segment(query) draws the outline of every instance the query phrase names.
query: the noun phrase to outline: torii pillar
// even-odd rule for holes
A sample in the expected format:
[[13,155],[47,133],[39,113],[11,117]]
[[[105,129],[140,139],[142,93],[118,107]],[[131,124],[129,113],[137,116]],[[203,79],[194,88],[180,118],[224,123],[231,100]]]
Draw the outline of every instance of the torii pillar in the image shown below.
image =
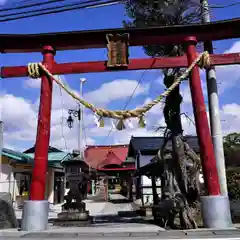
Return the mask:
[[[22,230],[33,231],[39,231],[46,230],[48,225],[48,218],[49,204],[45,197],[46,184],[48,161],[48,152],[50,137],[51,117],[52,95],[52,86],[53,84],[52,79],[44,75],[42,76],[41,85],[40,101],[39,110],[37,132],[35,148],[34,165],[32,175],[32,179],[30,191],[30,201],[25,201],[23,210],[22,225]],[[42,51],[43,57],[43,64],[50,72],[54,63],[55,50],[50,46],[44,46]]]
[[[200,149],[200,153],[204,178],[205,187],[208,195],[201,197],[201,203],[203,218],[204,226],[208,228],[227,228],[232,226],[230,210],[228,198],[220,195],[220,187],[213,145],[209,127],[202,89],[199,71],[199,67],[195,66],[192,70],[190,76],[190,87],[193,107],[196,127]],[[197,57],[196,47],[197,41],[195,37],[188,37],[186,40],[186,53],[188,62],[189,67],[194,61]]]

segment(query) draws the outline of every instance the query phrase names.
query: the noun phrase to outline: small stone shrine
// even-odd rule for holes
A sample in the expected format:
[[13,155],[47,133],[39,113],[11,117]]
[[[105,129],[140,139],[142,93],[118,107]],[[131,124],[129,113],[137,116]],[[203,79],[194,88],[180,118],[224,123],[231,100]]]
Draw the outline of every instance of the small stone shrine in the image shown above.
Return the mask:
[[1,192],[0,195],[0,229],[17,228],[19,226],[12,203],[11,196],[11,194],[6,192]]
[[87,163],[83,160],[79,152],[74,151],[72,160],[69,160],[63,163],[65,168],[66,179],[69,183],[69,187],[70,189],[67,194],[64,198],[66,202],[62,206],[62,212],[58,214],[58,218],[53,225],[70,226],[84,226],[90,223],[89,211],[86,210],[85,202],[84,204],[83,200],[87,198],[87,187],[88,181],[90,177],[89,172],[89,167]]

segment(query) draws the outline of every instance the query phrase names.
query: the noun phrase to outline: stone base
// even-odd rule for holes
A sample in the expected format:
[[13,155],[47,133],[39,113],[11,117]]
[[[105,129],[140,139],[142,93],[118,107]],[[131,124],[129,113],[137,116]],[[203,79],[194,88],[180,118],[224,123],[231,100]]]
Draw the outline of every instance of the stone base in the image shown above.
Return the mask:
[[58,220],[73,221],[73,220],[80,221],[84,221],[88,220],[89,216],[89,211],[85,211],[81,212],[77,211],[65,211],[67,212],[62,212],[58,214]]
[[53,222],[54,227],[55,226],[66,227],[83,227],[92,226],[92,222],[90,219],[86,221],[67,221],[57,220]]
[[72,227],[82,227],[87,226],[92,224],[92,218],[89,217],[89,212],[87,211],[83,212],[62,212],[58,214],[58,219],[55,221],[54,221],[53,225],[57,226]]
[[69,203],[64,203],[62,206],[62,212],[66,212],[66,211],[70,212],[72,211],[75,212],[79,210],[77,209],[82,209],[79,211],[86,211],[86,204],[83,202],[73,202]]

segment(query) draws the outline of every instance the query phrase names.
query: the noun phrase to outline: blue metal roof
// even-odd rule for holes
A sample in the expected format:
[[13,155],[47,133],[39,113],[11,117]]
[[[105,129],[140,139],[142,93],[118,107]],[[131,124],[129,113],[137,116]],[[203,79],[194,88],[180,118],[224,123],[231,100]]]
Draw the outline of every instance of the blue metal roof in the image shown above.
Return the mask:
[[[69,153],[64,152],[54,147],[49,146],[48,149],[48,166],[53,167],[57,167],[62,168],[61,164],[63,161],[67,161],[72,158],[72,155]],[[35,151],[35,146],[33,146],[33,147],[23,152],[27,155],[34,159]],[[32,164],[33,164],[33,159],[32,162],[29,163]]]
[[16,151],[11,150],[6,148],[3,148],[2,151],[2,155],[10,158],[16,161],[23,163],[29,163],[27,162],[33,160],[31,156],[29,156],[26,154]]
[[[59,164],[63,161],[66,161],[72,158],[71,154],[70,153],[60,152],[51,152],[49,153],[48,154],[48,163],[51,164]],[[34,153],[28,153],[25,155],[27,155],[33,159],[34,159]]]
[[[10,158],[16,161],[17,163],[30,164],[32,165],[34,161],[34,153],[23,153],[16,151],[11,150],[9,149],[3,148],[2,151],[2,155]],[[53,167],[63,167],[60,165],[62,161],[66,161],[72,158],[72,155],[68,153],[62,152],[50,152],[48,155],[48,166]]]

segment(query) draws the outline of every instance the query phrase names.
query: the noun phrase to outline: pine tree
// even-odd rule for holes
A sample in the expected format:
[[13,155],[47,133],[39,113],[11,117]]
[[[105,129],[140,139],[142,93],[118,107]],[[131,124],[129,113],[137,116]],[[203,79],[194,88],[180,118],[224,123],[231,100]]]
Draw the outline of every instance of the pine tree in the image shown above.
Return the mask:
[[[178,86],[166,99],[163,112],[166,124],[165,143],[159,154],[159,161],[164,161],[164,170],[161,176],[162,192],[161,205],[167,206],[161,209],[168,210],[164,218],[164,222],[171,228],[175,227],[174,222],[176,216],[178,215],[180,219],[181,228],[196,228],[197,224],[192,213],[196,208],[196,203],[198,200],[200,191],[199,182],[200,159],[184,140],[181,119],[181,108],[182,98]],[[128,0],[126,4],[126,13],[132,20],[122,22],[126,28],[153,26],[163,26],[187,24],[199,21],[200,17],[199,5],[190,0]],[[143,47],[146,54],[153,57],[172,56],[182,56],[185,48],[181,45],[152,45]],[[176,68],[174,69],[162,69],[164,77],[163,81],[167,89],[181,73],[182,69]],[[165,160],[164,155],[165,147],[168,141],[172,141],[172,159]],[[169,209],[169,202],[173,203]]]

